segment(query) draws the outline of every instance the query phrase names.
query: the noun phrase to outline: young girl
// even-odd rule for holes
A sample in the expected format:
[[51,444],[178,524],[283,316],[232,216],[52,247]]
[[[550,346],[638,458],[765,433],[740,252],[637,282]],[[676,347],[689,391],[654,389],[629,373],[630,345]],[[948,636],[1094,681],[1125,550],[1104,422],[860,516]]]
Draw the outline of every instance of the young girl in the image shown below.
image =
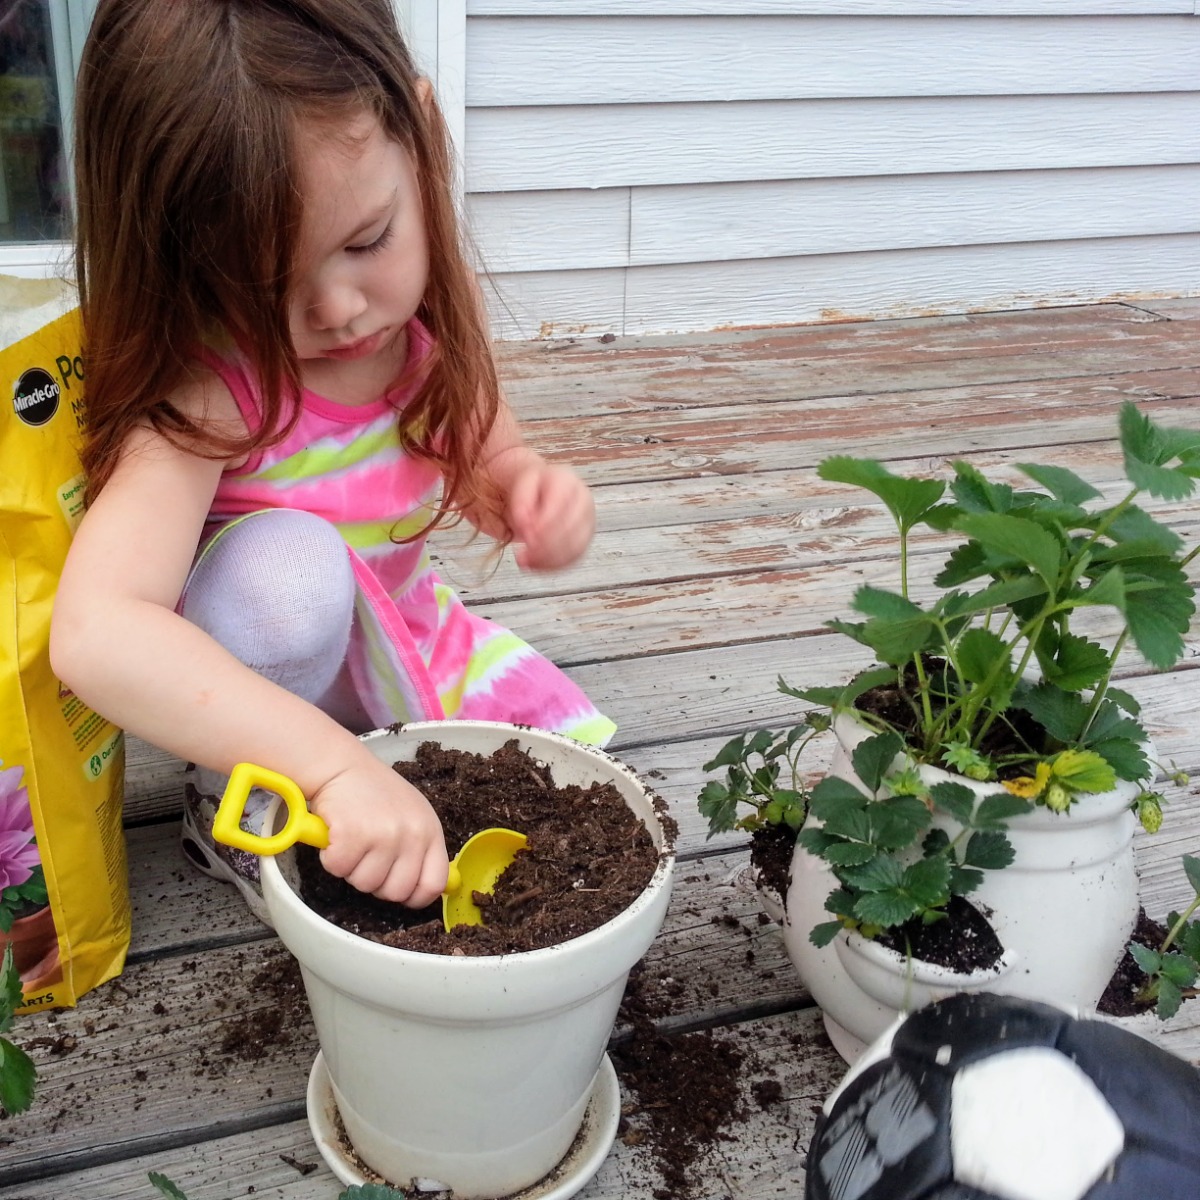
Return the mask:
[[256,912],[264,913],[241,859],[213,848],[209,825],[220,776],[245,759],[292,776],[331,831],[324,867],[375,896],[419,907],[434,901],[447,881],[447,855],[438,820],[424,797],[363,747],[354,734],[399,720],[459,717],[525,722],[602,744],[614,728],[564,675],[506,630],[470,614],[431,571],[424,540],[432,528],[460,515],[502,543],[514,542],[519,566],[550,570],[576,562],[593,536],[593,502],[583,482],[525,447],[499,392],[474,279],[458,242],[447,139],[427,82],[417,76],[385,0],[100,0],[79,72],[77,117],[78,271],[88,359],[88,509],[74,541],[57,596],[50,653],[58,676],[112,722],[206,769],[185,810],[185,847],[203,869],[241,885]]

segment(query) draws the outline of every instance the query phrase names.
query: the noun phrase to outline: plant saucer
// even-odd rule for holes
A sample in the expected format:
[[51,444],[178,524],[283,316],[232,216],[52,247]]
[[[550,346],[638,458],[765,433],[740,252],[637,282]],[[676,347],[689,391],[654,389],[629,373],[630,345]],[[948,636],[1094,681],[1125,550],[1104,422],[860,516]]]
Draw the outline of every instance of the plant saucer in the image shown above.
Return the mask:
[[[565,1200],[576,1195],[594,1176],[607,1156],[615,1139],[620,1116],[620,1090],[615,1070],[609,1058],[604,1055],[594,1084],[579,1133],[562,1161],[541,1180],[508,1197],[504,1200]],[[310,1072],[307,1093],[307,1111],[311,1132],[322,1157],[339,1181],[350,1186],[386,1182],[364,1165],[351,1148],[338,1114],[331,1081],[322,1056],[319,1051]],[[403,1191],[400,1185],[392,1182],[391,1186]]]

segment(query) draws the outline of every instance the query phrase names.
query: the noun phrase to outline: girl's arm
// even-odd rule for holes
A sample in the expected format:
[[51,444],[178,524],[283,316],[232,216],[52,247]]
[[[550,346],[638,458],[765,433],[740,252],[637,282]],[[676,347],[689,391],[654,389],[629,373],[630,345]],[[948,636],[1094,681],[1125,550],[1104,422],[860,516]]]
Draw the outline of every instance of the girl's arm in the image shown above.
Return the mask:
[[[181,757],[227,773],[239,761],[256,762],[292,777],[330,828],[330,846],[322,855],[326,868],[364,891],[419,906],[432,902],[446,884],[447,860],[439,823],[424,798],[323,712],[245,667],[209,636],[174,612],[189,570],[223,465],[183,451],[152,430],[139,428],[130,438],[119,466],[82,521],[67,558],[56,598],[51,636],[51,657],[56,674],[88,704],[120,727]],[[182,401],[189,410],[209,412],[212,386],[197,385],[198,393]]]
[[[568,567],[584,555],[595,531],[595,511],[590,489],[574,472],[564,467],[550,465],[524,442],[512,411],[502,398],[494,425],[484,447],[484,466],[505,502],[505,519],[512,534],[517,564],[525,569],[550,570]],[[476,520],[467,514],[484,533],[496,534],[486,520]]]

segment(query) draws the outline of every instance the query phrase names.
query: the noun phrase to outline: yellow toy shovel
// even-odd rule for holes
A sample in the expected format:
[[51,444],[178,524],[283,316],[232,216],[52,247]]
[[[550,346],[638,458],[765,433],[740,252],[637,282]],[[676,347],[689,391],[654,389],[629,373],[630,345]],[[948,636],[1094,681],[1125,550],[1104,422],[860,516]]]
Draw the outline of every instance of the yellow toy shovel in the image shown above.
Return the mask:
[[[309,811],[301,788],[291,779],[273,770],[242,762],[233,769],[213,822],[213,838],[221,843],[258,855],[275,855],[299,842],[321,849],[328,845],[328,827],[320,817]],[[447,886],[442,895],[444,926],[448,931],[458,924],[482,924],[482,913],[472,897],[475,892],[491,894],[499,877],[527,842],[525,834],[502,828],[489,828],[476,833],[465,843],[450,864]],[[287,818],[281,830],[269,835],[252,834],[240,827],[250,790],[258,786],[281,797],[287,807]]]

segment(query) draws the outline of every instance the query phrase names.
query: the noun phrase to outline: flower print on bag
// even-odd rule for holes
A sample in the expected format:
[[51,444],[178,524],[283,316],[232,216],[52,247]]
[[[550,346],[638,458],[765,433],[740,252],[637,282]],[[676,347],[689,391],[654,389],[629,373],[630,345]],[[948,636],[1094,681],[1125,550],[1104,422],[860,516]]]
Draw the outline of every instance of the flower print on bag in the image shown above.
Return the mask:
[[0,932],[7,934],[18,914],[42,907],[47,903],[47,892],[36,840],[27,789],[23,784],[24,768],[19,765],[5,768],[0,759]]

